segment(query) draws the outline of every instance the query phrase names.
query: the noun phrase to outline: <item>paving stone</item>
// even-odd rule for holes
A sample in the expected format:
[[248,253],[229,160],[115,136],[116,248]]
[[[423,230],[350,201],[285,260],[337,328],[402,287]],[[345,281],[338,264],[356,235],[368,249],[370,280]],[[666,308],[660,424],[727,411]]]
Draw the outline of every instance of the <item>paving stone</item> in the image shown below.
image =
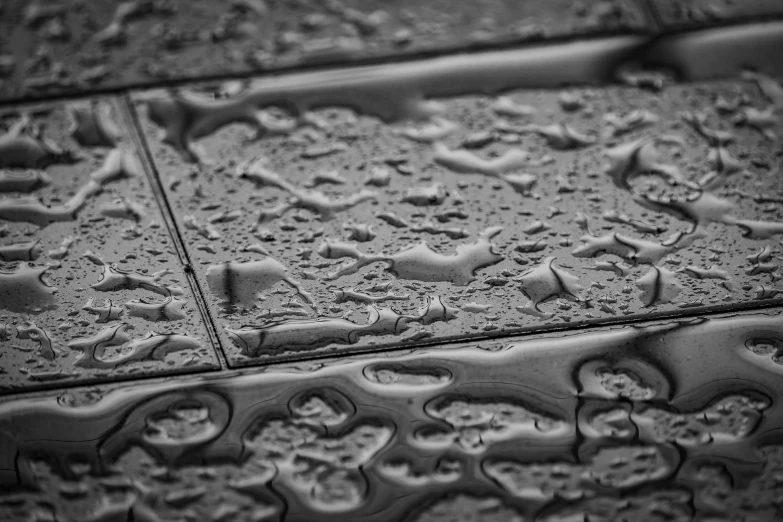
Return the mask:
[[184,3],[162,0],[79,2],[33,0],[4,2],[0,17],[0,99],[25,98],[157,82],[315,64],[348,62],[370,58],[394,57],[547,38],[577,36],[600,33],[637,32],[647,29],[645,13],[634,0],[609,0],[574,2],[567,0],[485,0],[478,2],[382,0],[237,0],[222,2],[200,0]]
[[777,521],[783,499],[779,477],[783,469],[781,379],[783,375],[783,323],[779,308],[720,317],[687,319],[532,337],[524,340],[486,341],[453,347],[289,365],[261,372],[247,370],[220,377],[185,377],[151,384],[81,388],[0,402],[0,513],[5,521],[50,520],[201,520],[268,521],[601,520],[687,521],[715,519]]
[[667,28],[677,28],[709,25],[713,23],[733,21],[738,22],[750,19],[757,19],[764,20],[773,17],[783,17],[783,3],[777,0],[651,0],[650,4],[663,24]]
[[611,51],[620,54],[629,41],[618,39],[519,53],[492,53],[479,60],[451,58],[402,65],[264,79],[244,84],[239,91],[149,92],[136,97],[143,128],[197,276],[205,292],[232,365],[452,340],[751,306],[781,299],[780,242],[783,226],[780,137],[783,90],[776,79],[749,71],[733,80],[679,84],[662,74],[622,68],[610,73],[627,85],[536,90],[531,88],[601,80]]
[[675,32],[655,40],[636,53],[636,60],[650,69],[660,67],[668,70],[684,81],[698,81],[736,77],[739,71],[749,70],[758,71],[775,76],[783,76],[783,60],[779,59],[777,50],[783,47],[783,21],[774,21],[700,29],[696,31]]
[[103,380],[113,380],[217,368],[217,361],[192,291],[132,140],[119,103],[113,98],[98,98],[87,101],[61,102],[8,107],[0,115],[0,263],[0,391],[17,391]]

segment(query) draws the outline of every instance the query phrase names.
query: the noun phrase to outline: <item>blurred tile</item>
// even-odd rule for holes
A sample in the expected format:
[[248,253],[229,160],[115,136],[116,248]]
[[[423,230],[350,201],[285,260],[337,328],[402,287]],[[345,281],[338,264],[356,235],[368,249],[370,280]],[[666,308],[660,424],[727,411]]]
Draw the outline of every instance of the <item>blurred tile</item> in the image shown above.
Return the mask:
[[88,91],[92,89],[156,83],[163,80],[206,77],[319,63],[342,63],[369,58],[394,57],[547,38],[646,30],[646,18],[634,0],[608,0],[573,2],[569,0],[484,0],[471,2],[394,0],[238,0],[219,2],[204,0],[182,3],[165,0],[144,0],[91,2],[54,0],[15,1],[3,2],[0,23],[0,100]]
[[634,520],[654,522],[709,519],[717,504],[726,520],[775,521],[780,504],[783,451],[779,435],[783,422],[780,382],[783,327],[779,309],[759,312],[613,328],[500,342],[480,342],[446,351],[435,349],[329,361],[219,376],[189,377],[143,385],[82,388],[0,403],[0,510],[4,521],[51,520],[142,520],[323,521],[368,520],[383,522],[449,520]]
[[739,80],[677,85],[663,75],[622,70],[617,73],[626,86],[556,90],[511,90],[502,95],[470,95],[465,93],[568,83],[564,75],[587,77],[605,69],[607,41],[524,54],[489,53],[480,60],[450,58],[403,65],[278,77],[209,92],[145,93],[136,97],[143,128],[201,285],[210,292],[212,309],[233,366],[329,352],[346,352],[631,319],[751,306],[781,299],[780,240],[783,228],[779,107],[783,104],[779,82],[751,72]]
[[783,48],[783,20],[699,29],[701,30],[676,32],[657,39],[644,48],[637,56],[638,61],[654,67],[661,66],[675,72],[682,81],[699,81],[738,77],[743,71],[752,70],[774,76],[783,76],[783,60],[779,60],[778,49]]
[[129,135],[128,128],[115,99],[103,98],[94,100],[19,106],[5,109],[0,116],[0,258],[0,391],[19,391],[59,385],[184,372],[218,367],[189,283]]
[[661,21],[666,28],[697,27],[719,22],[739,22],[751,19],[767,20],[772,17],[783,17],[783,4],[778,0],[650,0],[651,5]]

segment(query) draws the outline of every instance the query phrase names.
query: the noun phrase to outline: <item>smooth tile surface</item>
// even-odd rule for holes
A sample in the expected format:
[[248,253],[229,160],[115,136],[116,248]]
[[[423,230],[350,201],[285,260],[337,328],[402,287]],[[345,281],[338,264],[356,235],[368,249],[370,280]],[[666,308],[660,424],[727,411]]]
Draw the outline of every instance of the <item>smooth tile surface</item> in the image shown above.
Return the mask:
[[217,362],[190,286],[150,186],[116,99],[101,98],[86,102],[62,102],[6,108],[0,117],[3,129],[0,139],[0,278],[0,391],[19,391],[81,382],[124,379],[148,375],[178,373],[217,368]]
[[17,1],[4,2],[0,14],[0,98],[38,97],[59,93],[85,92],[97,87],[114,87],[290,67],[306,64],[344,63],[369,58],[400,57],[423,52],[437,52],[554,37],[578,36],[598,33],[643,31],[648,26],[643,12],[633,0],[568,1],[488,0],[455,3],[449,0],[420,1],[340,0],[252,0],[175,2],[162,0],[75,2],[53,0]]
[[579,53],[542,51],[509,73],[500,53],[482,62],[436,61],[395,68],[375,68],[263,80],[247,85],[227,85],[217,96],[196,92],[139,94],[137,103],[144,131],[198,277],[206,291],[232,365],[245,365],[321,353],[354,351],[620,320],[750,306],[781,299],[780,242],[783,226],[779,108],[783,102],[778,81],[755,73],[734,81],[674,85],[666,76],[617,71],[625,86],[555,90],[512,90],[502,95],[461,95],[484,86],[495,89],[552,81],[576,70],[585,77],[603,68],[585,43]]
[[461,347],[293,366],[272,370],[186,378],[149,385],[78,389],[0,403],[0,514],[8,522],[27,521],[32,513],[40,520],[224,520],[247,521],[376,520],[380,521],[489,520],[615,520],[684,521],[709,519],[719,512],[727,520],[777,521],[783,495],[778,478],[783,462],[779,433],[783,425],[780,392],[783,323],[778,310],[548,336],[521,341],[485,342]]

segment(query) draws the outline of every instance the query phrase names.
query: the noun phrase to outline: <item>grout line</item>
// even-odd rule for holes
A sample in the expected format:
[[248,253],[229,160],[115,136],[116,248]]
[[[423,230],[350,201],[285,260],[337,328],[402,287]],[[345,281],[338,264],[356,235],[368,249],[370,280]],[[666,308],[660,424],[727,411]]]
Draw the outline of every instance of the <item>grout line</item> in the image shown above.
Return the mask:
[[185,241],[177,225],[175,214],[165,192],[142,128],[141,122],[129,94],[125,94],[121,98],[122,106],[124,115],[129,124],[133,142],[137,149],[149,182],[170,235],[187,278],[214,352],[219,362],[221,371],[229,368],[226,356],[220,340],[215,321],[210,312],[206,298],[193,268]]
[[299,362],[330,361],[361,356],[430,349],[448,345],[459,346],[469,343],[490,342],[494,341],[511,343],[528,341],[541,336],[550,336],[558,334],[574,335],[599,332],[614,327],[634,327],[638,325],[654,325],[679,321],[689,321],[700,318],[709,319],[745,314],[761,313],[777,309],[783,312],[783,299],[756,305],[736,307],[729,309],[702,311],[695,311],[678,315],[660,316],[649,318],[641,316],[598,323],[587,323],[571,327],[551,328],[512,333],[507,333],[492,337],[478,338],[458,338],[435,341],[429,344],[401,345],[390,347],[370,347],[346,353],[324,353],[309,357],[295,358],[288,360],[277,360],[269,363],[219,369],[197,369],[165,375],[157,374],[149,374],[141,377],[135,376],[108,381],[71,382],[58,385],[54,383],[37,388],[0,393],[0,403],[67,390],[99,386],[111,386],[126,387],[159,383],[167,380],[185,377],[189,378],[203,376],[211,381],[239,374],[272,370],[276,367]]
[[[220,375],[225,372],[219,367],[210,368],[194,367],[175,367],[166,374],[154,373],[143,375],[127,374],[108,376],[97,376],[79,381],[70,381],[62,383],[57,381],[52,381],[33,388],[17,388],[0,391],[0,404],[20,398],[38,395],[43,395],[75,389],[119,384],[125,386],[132,386],[146,384],[151,381],[157,380],[175,379],[180,377],[211,376]],[[110,376],[111,380],[107,380]]]
[[369,345],[364,348],[351,349],[348,353],[336,351],[329,352],[325,351],[308,355],[277,356],[269,362],[244,364],[229,367],[233,370],[260,368],[267,368],[294,363],[339,359],[359,355],[381,354],[407,350],[422,350],[467,343],[498,342],[514,342],[544,334],[575,333],[612,327],[632,327],[638,324],[654,322],[670,322],[700,318],[708,319],[716,316],[768,310],[783,307],[783,299],[774,299],[758,303],[748,302],[722,308],[679,310],[658,314],[638,315],[585,322],[575,325],[568,323],[540,326],[488,335],[444,337],[427,342],[419,342],[408,344]]

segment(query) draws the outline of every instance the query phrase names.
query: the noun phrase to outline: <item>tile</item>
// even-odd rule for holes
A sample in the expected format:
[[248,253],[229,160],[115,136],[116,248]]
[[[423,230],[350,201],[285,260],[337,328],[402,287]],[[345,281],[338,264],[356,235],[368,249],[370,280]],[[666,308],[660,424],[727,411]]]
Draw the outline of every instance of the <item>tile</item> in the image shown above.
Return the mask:
[[665,27],[703,26],[715,23],[732,21],[736,22],[745,21],[752,19],[767,20],[774,17],[783,17],[783,4],[777,0],[651,0],[651,6]]
[[189,283],[133,143],[117,99],[101,98],[94,100],[18,106],[4,109],[0,117],[0,302],[0,391],[19,391],[97,381],[123,379],[217,368],[217,361]]
[[776,521],[783,495],[778,477],[783,469],[783,450],[779,435],[783,422],[779,382],[782,375],[783,324],[780,308],[764,311],[532,337],[527,339],[472,343],[448,351],[432,349],[294,365],[269,370],[184,378],[151,384],[81,388],[0,402],[0,512],[6,521],[47,520],[201,520],[274,521],[593,520],[691,521],[709,519],[718,509],[726,520]]
[[674,32],[656,39],[642,49],[634,58],[651,68],[662,67],[675,72],[682,81],[701,81],[736,77],[746,70],[756,71],[775,76],[783,76],[783,62],[778,57],[778,51],[783,45],[783,20],[707,28],[703,28],[697,31]]
[[[441,59],[410,64],[258,80],[228,98],[197,92],[149,92],[136,97],[142,126],[197,276],[210,295],[210,304],[231,365],[259,364],[283,359],[541,330],[759,305],[782,298],[780,263],[783,222],[780,134],[781,85],[774,79],[754,72],[733,80],[678,85],[662,74],[619,70],[622,85],[546,90],[512,88],[563,84],[564,75],[589,75],[602,70],[607,41],[556,50],[542,48],[534,54],[490,53],[483,60]],[[503,94],[472,94],[484,87]]]
[[647,24],[643,10],[632,0],[569,1],[489,0],[470,2],[394,0],[237,0],[222,2],[199,0],[183,4],[167,0],[145,0],[89,2],[67,2],[63,0],[4,1],[0,24],[0,98],[15,99],[175,80],[287,68],[303,65],[349,62],[371,58],[396,57],[556,37],[567,37],[591,34],[643,31]]

